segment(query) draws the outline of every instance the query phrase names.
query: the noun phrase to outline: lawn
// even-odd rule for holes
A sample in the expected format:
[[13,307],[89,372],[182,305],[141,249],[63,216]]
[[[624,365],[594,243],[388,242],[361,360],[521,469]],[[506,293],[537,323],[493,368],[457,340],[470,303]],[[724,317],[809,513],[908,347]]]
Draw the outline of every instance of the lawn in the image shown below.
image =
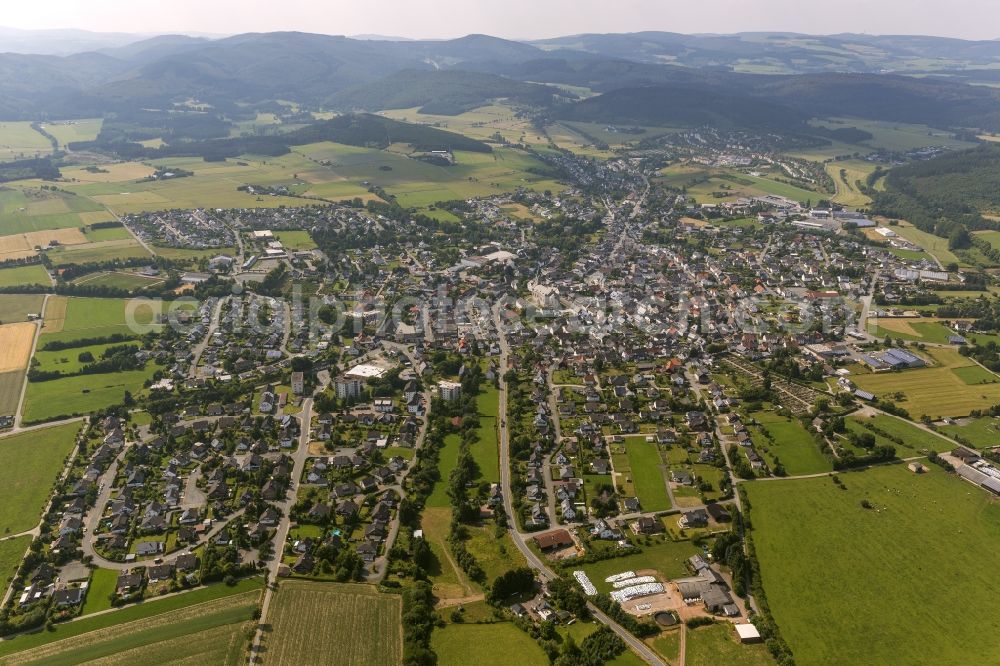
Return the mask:
[[905,445],[901,450],[899,445],[889,441],[889,443],[897,448],[900,457],[908,457],[914,455],[919,451],[927,449],[942,452],[951,450],[955,446],[953,442],[899,418],[889,415],[880,414],[873,417],[852,416],[855,421],[870,423],[882,431],[902,439]]
[[427,507],[451,507],[450,499],[447,493],[449,476],[452,470],[456,467],[459,454],[460,442],[460,437],[456,432],[445,436],[444,443],[439,452],[439,460],[440,480],[436,483],[432,492],[425,503]]
[[825,167],[828,174],[834,181],[836,188],[836,194],[832,200],[836,203],[852,207],[864,207],[871,203],[871,199],[859,190],[858,181],[865,185],[868,175],[874,171],[875,167],[873,163],[856,160],[840,161],[828,163]]
[[402,635],[401,598],[397,596],[379,594],[373,586],[295,581],[282,581],[272,601],[267,620],[273,629],[265,636],[266,663],[277,666],[329,662],[336,654],[335,663],[350,666],[399,664],[402,659]]
[[482,480],[493,483],[500,481],[499,474],[499,459],[496,415],[498,407],[498,391],[491,385],[486,385],[477,398],[478,412],[479,416],[478,441],[471,445],[471,454],[479,469]]
[[583,565],[581,569],[585,570],[599,592],[606,593],[612,589],[611,584],[603,582],[606,577],[629,570],[636,571],[648,569],[655,569],[668,578],[673,579],[690,575],[685,562],[690,556],[703,552],[689,541],[675,542],[661,536],[650,545],[642,545],[639,553]]
[[670,664],[674,664],[678,663],[680,648],[680,629],[675,631],[663,632],[653,639],[647,641],[654,650]]
[[995,446],[1000,440],[1000,420],[992,417],[982,417],[977,419],[973,419],[960,425],[944,425],[937,427],[941,432],[951,437],[961,437],[970,442],[977,448]]
[[34,284],[41,285],[50,285],[51,281],[48,274],[45,269],[41,264],[32,264],[30,265],[13,267],[0,269],[0,287],[14,287],[25,286]]
[[714,625],[687,630],[685,664],[692,666],[716,666],[721,663],[730,666],[767,666],[775,663],[766,646],[762,644],[752,645],[744,645],[738,642],[731,624],[727,622],[721,622]]
[[899,339],[943,344],[947,344],[950,336],[957,334],[934,318],[879,318],[869,317],[867,325],[870,333],[880,339],[888,336],[894,340]]
[[90,581],[86,599],[82,611],[83,616],[111,608],[110,596],[115,592],[119,572],[115,570],[103,569],[94,569]]
[[[440,599],[462,598],[475,593],[477,589],[468,579],[462,570],[454,563],[446,540],[449,534],[452,512],[450,508],[438,507],[426,507],[421,516],[421,527],[434,558],[427,571],[435,596]],[[467,544],[470,549],[475,546],[471,543]],[[481,552],[486,549],[476,546]],[[495,547],[488,549],[495,552]]]
[[515,546],[508,531],[504,530],[503,534],[498,538],[495,534],[495,525],[488,521],[484,527],[468,526],[469,538],[466,542],[466,547],[474,556],[486,575],[487,579],[491,581],[508,570],[526,566],[525,558]]
[[[755,547],[770,608],[799,664],[929,664],[996,663],[1000,658],[1000,637],[996,617],[996,587],[985,577],[962,572],[984,572],[984,555],[1000,548],[1000,505],[984,491],[931,465],[928,474],[916,476],[900,464],[839,475],[847,490],[843,490],[826,478],[747,484]],[[942,631],[942,609],[954,608],[957,601],[961,604],[961,621],[948,622],[948,631]],[[873,508],[862,508],[861,500],[868,500]]]
[[759,452],[769,457],[773,469],[774,460],[778,458],[789,475],[809,474],[832,471],[832,463],[821,452],[810,434],[806,431],[798,420],[781,416],[772,412],[755,412],[750,415],[760,423],[772,436],[774,440],[769,440],[759,434],[753,438]]
[[27,314],[41,314],[45,295],[37,294],[0,294],[0,324],[28,321]]
[[24,657],[40,654],[42,646],[57,642],[53,649],[73,648],[76,642],[62,641],[83,635],[82,643],[110,640],[119,635],[123,637],[140,632],[148,628],[154,628],[154,634],[151,638],[155,641],[156,627],[165,627],[188,617],[208,614],[220,609],[225,610],[229,607],[245,609],[245,617],[249,620],[251,610],[258,602],[263,585],[259,578],[241,580],[233,587],[217,584],[161,599],[153,599],[110,613],[106,613],[68,623],[57,624],[52,631],[42,631],[22,635],[12,640],[0,642],[0,656],[32,651]]
[[630,438],[625,441],[625,446],[630,465],[631,475],[634,485],[636,494],[644,511],[663,511],[671,508],[670,500],[667,494],[666,483],[663,473],[663,463],[658,450],[655,444],[645,442],[642,438]]
[[63,468],[66,456],[73,450],[76,436],[80,429],[79,422],[9,436],[0,438],[0,531],[3,535],[20,533],[35,527],[53,485]]
[[919,246],[937,258],[944,265],[955,261],[960,265],[969,265],[948,249],[948,240],[920,230],[908,224],[900,224],[892,228],[901,236]]
[[465,666],[472,664],[479,666],[508,666],[512,664],[542,664],[547,663],[546,655],[536,641],[512,624],[504,622],[489,624],[450,624],[434,630],[431,639],[431,647],[438,657],[437,663],[441,666]]
[[169,312],[170,302],[140,298],[134,299],[108,298],[50,297],[45,311],[45,322],[38,344],[41,349],[47,342],[55,340],[62,342],[120,334],[134,338],[158,327],[153,323],[155,315]]
[[[258,607],[260,591],[254,590],[228,596],[112,626],[99,622],[108,618],[124,620],[125,611],[112,613],[62,626],[54,633],[44,632],[13,641],[14,646],[22,645],[31,652],[24,654],[14,654],[9,661],[13,663],[31,663],[40,662],[54,666],[73,666],[84,662],[117,663],[193,663],[234,665],[246,662],[246,652],[253,611]],[[26,647],[34,636],[53,637],[52,641],[40,646]],[[97,625],[85,633],[78,631],[82,624]],[[146,603],[135,609],[147,609]]]
[[144,382],[152,378],[158,366],[150,362],[145,369],[105,374],[83,375],[72,376],[43,382],[29,382],[26,394],[23,418],[26,423],[36,423],[67,416],[87,414],[122,402],[127,391],[134,395],[143,389]]

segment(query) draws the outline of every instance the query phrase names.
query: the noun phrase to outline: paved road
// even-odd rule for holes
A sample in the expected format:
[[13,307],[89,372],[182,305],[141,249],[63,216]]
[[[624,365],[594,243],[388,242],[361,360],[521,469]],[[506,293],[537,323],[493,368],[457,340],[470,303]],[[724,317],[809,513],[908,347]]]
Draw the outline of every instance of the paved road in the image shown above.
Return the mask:
[[197,370],[202,356],[218,327],[220,321],[222,308],[228,297],[224,298],[219,298],[213,309],[213,311],[209,326],[203,339],[194,349],[189,374],[192,378],[197,376]]
[[301,429],[298,448],[293,455],[293,469],[289,486],[284,500],[278,506],[282,512],[282,518],[273,540],[274,546],[274,554],[268,565],[266,576],[267,584],[261,608],[261,616],[251,644],[249,664],[260,663],[261,644],[270,603],[277,585],[277,575],[281,562],[283,549],[290,529],[290,511],[296,500],[297,489],[308,457],[308,446],[310,439],[310,429],[312,409],[312,397],[304,399],[299,417]]
[[[511,468],[509,434],[507,423],[507,387],[502,375],[507,371],[510,349],[502,325],[500,314],[501,305],[497,303],[493,310],[494,324],[497,330],[501,349],[498,412],[500,419],[499,437],[500,449],[500,474],[504,508],[508,517],[508,528],[515,545],[525,558],[529,566],[536,570],[543,580],[551,580],[558,577],[525,543],[527,535],[519,532],[516,513],[513,506],[511,488]],[[592,604],[588,603],[588,608],[595,619],[609,627],[637,654],[645,661],[653,666],[667,666],[664,662],[645,644],[622,627]]]

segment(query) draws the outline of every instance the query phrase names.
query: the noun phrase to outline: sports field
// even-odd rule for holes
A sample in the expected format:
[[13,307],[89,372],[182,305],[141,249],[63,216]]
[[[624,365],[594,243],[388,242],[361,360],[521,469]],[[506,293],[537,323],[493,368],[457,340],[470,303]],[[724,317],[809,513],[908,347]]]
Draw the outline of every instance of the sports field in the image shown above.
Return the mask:
[[15,534],[34,528],[53,485],[63,467],[65,458],[72,451],[81,423],[71,423],[0,438],[0,535]]
[[544,664],[548,661],[544,652],[535,640],[509,622],[488,624],[449,624],[442,628],[435,629],[431,637],[431,646],[438,657],[437,663],[441,666],[466,666],[470,664],[489,666],[507,666],[511,664]]
[[274,232],[275,238],[280,241],[285,248],[291,250],[308,250],[316,248],[316,244],[312,239],[308,231],[300,230],[284,230]]
[[276,666],[293,666],[309,663],[320,663],[331,660],[346,666],[388,666],[400,663],[402,659],[402,631],[401,600],[399,596],[379,594],[374,587],[365,585],[290,581],[282,581],[271,603],[268,618],[271,629],[265,637],[266,663]]
[[[768,603],[799,664],[926,664],[993,663],[1000,660],[1000,632],[996,632],[996,593],[982,556],[1000,548],[1000,504],[983,491],[933,465],[927,474],[914,475],[901,463],[840,475],[845,491],[825,477],[743,485],[749,499],[752,533]],[[959,604],[961,621],[947,622],[947,631],[942,631],[942,615]],[[861,501],[868,500],[872,508],[862,508]]]
[[[53,666],[71,666],[83,663],[93,663],[121,665],[140,663],[158,664],[169,663],[236,665],[246,663],[252,614],[259,602],[260,590],[256,589],[181,607],[176,604],[195,600],[199,594],[203,598],[231,589],[237,591],[258,586],[243,583],[239,587],[219,590],[208,588],[98,616],[59,627],[56,634],[68,637],[27,648],[36,636],[47,637],[47,631],[11,642],[15,650],[19,644],[27,647],[18,653],[8,649],[4,664],[49,664]],[[129,616],[139,617],[130,621],[123,621]]]

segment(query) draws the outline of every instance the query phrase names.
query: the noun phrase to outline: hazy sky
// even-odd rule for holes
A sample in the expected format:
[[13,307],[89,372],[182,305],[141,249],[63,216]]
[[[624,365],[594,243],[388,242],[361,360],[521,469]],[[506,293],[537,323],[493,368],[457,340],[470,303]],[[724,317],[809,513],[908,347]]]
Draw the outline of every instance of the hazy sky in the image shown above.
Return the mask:
[[509,38],[532,38],[590,32],[628,32],[642,30],[662,30],[680,32],[725,32],[782,30],[821,34],[860,32],[876,34],[929,34],[981,39],[1000,38],[1000,2],[996,0],[801,0],[47,0],[41,1],[7,0],[0,15],[0,25],[21,28],[78,28],[91,30],[153,33],[180,32],[238,33],[251,31],[296,30],[334,34],[375,34],[433,38],[453,37],[471,33],[486,33]]

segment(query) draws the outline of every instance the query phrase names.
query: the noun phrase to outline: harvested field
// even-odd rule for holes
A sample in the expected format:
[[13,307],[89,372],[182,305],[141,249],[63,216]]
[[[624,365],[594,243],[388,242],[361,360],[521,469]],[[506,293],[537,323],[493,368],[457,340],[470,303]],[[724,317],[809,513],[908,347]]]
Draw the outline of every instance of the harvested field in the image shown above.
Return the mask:
[[386,666],[398,664],[402,661],[402,635],[401,599],[397,596],[379,594],[374,587],[362,585],[291,581],[283,581],[273,599],[268,619],[272,627],[266,638],[265,664],[277,666],[316,663],[319,655],[336,655],[336,663],[346,666]]
[[21,322],[9,324],[0,325],[0,373],[19,370],[27,368],[31,353],[31,349],[37,327],[34,323]]
[[64,296],[51,296],[46,303],[43,324],[43,333],[52,333],[61,332],[64,328],[69,299]]
[[78,228],[65,228],[30,232],[0,236],[0,261],[36,255],[35,246],[47,246],[54,242],[60,245],[73,245],[84,244],[89,241]]

